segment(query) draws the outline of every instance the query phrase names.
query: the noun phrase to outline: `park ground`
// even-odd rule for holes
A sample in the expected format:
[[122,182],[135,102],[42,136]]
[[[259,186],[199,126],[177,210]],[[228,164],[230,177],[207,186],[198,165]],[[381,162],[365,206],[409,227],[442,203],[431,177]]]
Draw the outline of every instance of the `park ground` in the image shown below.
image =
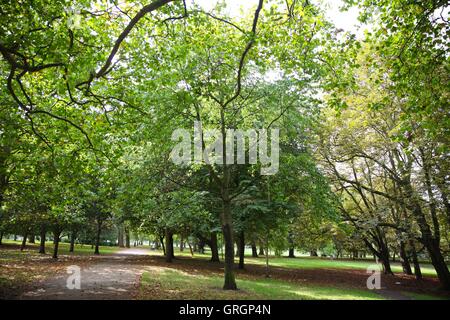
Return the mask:
[[[59,259],[55,260],[51,258],[52,249],[49,242],[46,255],[37,253],[37,245],[29,244],[23,252],[19,250],[19,242],[7,241],[0,247],[0,299],[137,299],[141,300],[156,299],[227,299],[240,300],[251,299],[260,300],[275,299],[286,300],[321,299],[344,300],[422,300],[439,299],[450,300],[450,294],[440,290],[438,280],[432,267],[426,264],[422,264],[423,280],[417,282],[413,276],[407,276],[401,273],[401,265],[393,263],[394,276],[382,275],[381,282],[381,290],[368,290],[366,283],[368,277],[367,268],[375,263],[369,260],[333,260],[326,258],[317,258],[303,257],[296,258],[270,257],[270,278],[267,275],[264,258],[246,258],[245,270],[236,270],[238,291],[221,291],[223,268],[223,264],[208,262],[209,255],[196,254],[192,257],[188,252],[176,252],[177,257],[172,264],[166,263],[161,252],[142,247],[126,249],[114,247],[100,247],[101,255],[94,255],[90,246],[76,246],[75,253],[69,253],[67,244],[61,243]],[[81,268],[81,289],[68,290],[66,286],[68,276],[67,268],[74,265]]]

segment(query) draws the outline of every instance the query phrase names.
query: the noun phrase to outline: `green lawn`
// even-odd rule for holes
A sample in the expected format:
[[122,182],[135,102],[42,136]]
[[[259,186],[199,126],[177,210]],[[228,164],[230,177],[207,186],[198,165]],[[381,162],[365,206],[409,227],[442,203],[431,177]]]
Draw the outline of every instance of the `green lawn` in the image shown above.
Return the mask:
[[[280,267],[292,268],[307,269],[329,268],[346,269],[362,269],[367,270],[368,266],[374,265],[374,262],[365,260],[361,261],[343,260],[334,260],[326,258],[304,257],[293,258],[271,257],[269,261],[270,265]],[[422,274],[428,276],[436,276],[436,273],[432,265],[428,264],[422,264],[421,267]],[[266,263],[264,258],[253,258],[249,257],[245,259],[247,263],[258,264],[264,264]],[[399,273],[403,273],[400,263],[392,263],[391,266],[393,272]]]
[[[91,249],[91,245],[84,245],[76,244],[74,253],[69,253],[70,244],[61,242],[58,249],[58,254],[63,255],[89,255],[94,253],[94,249]],[[100,254],[111,254],[116,252],[121,249],[119,247],[107,246],[100,246],[99,248]],[[46,253],[53,253],[53,243],[50,241],[46,241]],[[7,240],[3,240],[3,244],[11,244],[20,245],[22,241]],[[38,250],[39,246],[38,242],[34,244],[30,243],[27,243],[27,249],[34,248]]]
[[305,300],[323,299],[334,300],[379,300],[384,299],[379,294],[366,290],[348,289],[328,287],[299,285],[285,281],[270,279],[237,279],[238,291],[225,291],[221,290],[223,283],[223,277],[216,275],[194,275],[178,270],[166,268],[159,268],[148,272],[144,273],[141,280],[140,297],[142,299],[223,299],[241,300],[250,299],[275,299],[292,300],[296,299]]
[[[309,257],[304,256],[295,258],[279,257],[270,256],[269,263],[272,266],[288,268],[309,269],[324,269],[328,268],[343,269],[356,269],[367,270],[368,266],[373,266],[376,262],[368,260],[345,260],[343,259],[333,260],[329,258]],[[422,274],[426,276],[437,276],[434,267],[430,264],[421,263],[421,268]],[[266,261],[264,257],[254,258],[250,256],[245,256],[245,263],[260,265],[265,265]],[[396,262],[391,263],[392,271],[396,273],[402,273],[403,271],[400,263]],[[193,257],[203,259],[210,259],[210,254],[208,253],[203,254],[195,253]],[[175,255],[187,257],[191,257],[189,250],[184,250],[182,253],[176,250]],[[163,253],[155,250],[155,254],[161,254]],[[236,262],[239,260],[236,256]]]
[[404,291],[402,294],[414,300],[449,300],[445,298],[433,295],[423,294],[421,293],[409,292]]

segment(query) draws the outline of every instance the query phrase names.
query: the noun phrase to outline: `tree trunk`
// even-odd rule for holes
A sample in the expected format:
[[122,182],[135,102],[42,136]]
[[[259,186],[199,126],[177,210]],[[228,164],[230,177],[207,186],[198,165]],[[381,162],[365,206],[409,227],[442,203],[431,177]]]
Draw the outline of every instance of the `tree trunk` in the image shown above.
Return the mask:
[[374,257],[377,257],[383,265],[384,273],[393,275],[393,273],[391,269],[389,258],[389,251],[387,246],[383,238],[379,233],[372,235],[372,237],[374,241],[378,246],[377,245],[378,250],[373,247],[375,246],[372,245],[368,239],[364,238],[363,240],[369,250],[373,253]]
[[289,256],[287,257],[291,258],[295,258],[294,250],[295,249],[291,247],[290,249],[289,247]]
[[295,258],[294,245],[293,236],[291,232],[290,231],[288,235],[289,251],[289,256],[287,257],[291,258]]
[[245,250],[245,236],[244,231],[241,231],[239,237],[239,264],[238,268],[240,269],[244,269]]
[[232,225],[231,210],[231,202],[227,199],[223,199],[223,209],[221,217],[222,223],[222,230],[224,239],[225,251],[224,277],[224,283],[223,290],[236,290],[237,286],[235,281],[234,270],[234,246]]
[[159,239],[161,240],[159,240],[162,247],[163,253],[163,255],[166,255],[166,247],[164,241],[164,236],[159,236]]
[[421,241],[426,248],[430,257],[432,263],[435,269],[442,286],[444,290],[450,290],[450,272],[447,266],[444,258],[441,252],[439,242],[433,235],[421,207],[421,205],[415,196],[412,185],[410,181],[405,181],[404,186],[405,190],[410,203],[411,210],[415,218],[420,230],[421,234]]
[[266,247],[265,249],[266,267],[266,277],[268,278],[270,277],[269,260],[269,232],[267,232],[265,242]]
[[39,252],[40,254],[44,254],[46,253],[45,250],[46,232],[46,229],[44,225],[41,225],[40,232],[40,243]]
[[72,231],[70,241],[70,245],[69,252],[73,253],[74,252],[75,242],[76,236],[76,232],[74,231]]
[[61,232],[58,230],[59,231],[54,231],[53,236],[54,234],[54,246],[53,255],[53,259],[57,259],[58,257],[58,252],[60,237]]
[[171,263],[173,260],[173,255],[174,257],[173,250],[173,235],[171,231],[167,230],[165,232],[165,241],[166,243],[165,248],[165,252],[166,262]]
[[101,234],[102,222],[98,221],[97,224],[97,229],[95,245],[95,250],[94,254],[98,255],[100,254],[99,252],[100,238]]
[[264,254],[264,248],[261,244],[259,247],[259,255],[260,255],[264,256],[265,252]]
[[3,233],[4,235],[3,231],[0,231],[0,245],[2,245]]
[[130,233],[128,228],[125,228],[125,232],[126,244],[125,243],[126,247],[126,248],[130,248]]
[[380,256],[381,263],[383,264],[384,273],[393,275],[393,272],[392,272],[390,263],[389,258],[389,254],[385,252],[382,252]]
[[191,256],[194,256],[194,252],[192,247],[189,241],[188,244],[190,250]]
[[179,246],[180,252],[183,252],[184,250],[184,239],[181,235],[180,239],[180,243]]
[[20,249],[20,251],[23,251],[25,249],[27,240],[27,233],[25,233],[23,237],[22,243]]
[[33,234],[29,235],[28,240],[28,242],[34,244],[35,242],[35,236],[36,235]]
[[380,249],[380,253],[379,258],[381,261],[383,265],[384,271],[385,274],[389,274],[393,275],[393,271],[392,273],[389,257],[390,257],[389,252],[389,251],[386,244],[385,245],[383,241],[383,244]]
[[[211,262],[220,262],[219,255],[219,253],[217,241],[217,233],[212,231],[211,236],[210,246],[211,250]],[[180,246],[181,248],[181,243]]]
[[254,241],[251,245],[252,249],[252,257],[256,258],[258,257],[258,253],[257,248],[255,243]]
[[125,247],[124,242],[124,232],[123,227],[124,226],[120,225],[118,227],[118,246],[122,248]]
[[414,268],[414,273],[417,280],[421,280],[422,279],[422,275],[420,265],[418,259],[416,250],[414,240],[410,239],[409,243],[410,243],[412,257]]
[[313,257],[317,257],[318,255],[317,251],[314,249],[312,250],[310,250],[310,256]]
[[428,251],[433,265],[435,269],[442,286],[443,290],[450,290],[450,273],[444,258],[441,253],[439,243],[434,239],[427,239],[424,244]]
[[423,148],[420,148],[421,158],[422,156],[423,169],[424,177],[427,193],[429,200],[429,206],[430,212],[434,233],[434,238],[438,244],[440,241],[440,226],[439,221],[437,215],[436,204],[432,189],[433,188],[431,182],[430,173],[431,169],[426,156],[425,157],[425,152]]
[[412,272],[409,260],[405,249],[405,245],[404,241],[400,241],[400,254],[403,271],[404,273],[408,275],[412,275]]
[[198,242],[198,252],[202,254],[204,254],[204,249],[205,243],[201,238]]
[[171,255],[173,259],[175,258],[174,251],[175,253],[174,248],[174,242],[173,233],[172,233],[170,238],[171,254]]

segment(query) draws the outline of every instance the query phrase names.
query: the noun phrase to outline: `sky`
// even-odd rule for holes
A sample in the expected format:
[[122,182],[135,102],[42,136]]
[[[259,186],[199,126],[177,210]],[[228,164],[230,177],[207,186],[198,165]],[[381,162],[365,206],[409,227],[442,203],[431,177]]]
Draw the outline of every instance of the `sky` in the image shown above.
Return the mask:
[[[343,2],[340,0],[315,0],[316,3],[322,3],[322,7],[326,10],[326,16],[330,21],[334,23],[337,28],[357,34],[361,32],[357,30],[356,26],[358,23],[357,19],[358,15],[358,8],[352,8],[346,12],[340,12],[339,7],[341,7]],[[229,13],[232,17],[239,17],[241,7],[246,11],[257,6],[258,0],[226,0],[227,6]],[[219,0],[190,0],[191,4],[193,2],[201,6],[206,11],[212,10],[218,1]]]

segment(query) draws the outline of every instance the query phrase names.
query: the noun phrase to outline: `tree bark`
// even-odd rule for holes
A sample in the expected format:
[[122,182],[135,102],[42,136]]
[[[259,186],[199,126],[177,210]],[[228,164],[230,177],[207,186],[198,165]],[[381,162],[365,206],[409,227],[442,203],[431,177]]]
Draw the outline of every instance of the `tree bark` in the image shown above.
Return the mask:
[[367,247],[373,254],[373,255],[379,259],[383,266],[384,272],[385,274],[389,274],[393,275],[389,259],[389,250],[383,238],[380,233],[379,231],[377,234],[372,234],[372,237],[374,241],[377,245],[378,250],[372,245],[368,239],[364,238],[363,240]]
[[162,236],[159,236],[161,247],[162,245],[163,255],[166,255],[166,247],[164,243],[164,238],[166,237]]
[[292,248],[289,248],[289,256],[287,257],[291,258],[295,258],[294,248],[290,247]]
[[211,232],[210,249],[211,247],[211,262],[220,262],[219,255],[218,245],[217,240],[217,233],[215,232]]
[[23,237],[22,243],[20,249],[20,251],[23,251],[25,249],[27,240],[27,233],[25,233]]
[[[441,284],[444,290],[450,290],[450,272],[447,266],[444,258],[441,252],[439,242],[433,235],[423,212],[419,201],[415,195],[410,179],[406,179],[403,184],[407,197],[410,203],[409,205],[421,232],[421,241],[427,250],[433,265],[435,269]],[[439,229],[438,225],[436,229]],[[437,233],[435,236],[439,236]]]
[[257,248],[255,242],[252,242],[251,246],[252,248],[252,257],[256,258],[258,257],[258,253]]
[[74,252],[75,242],[76,236],[77,236],[75,231],[72,231],[70,241],[70,245],[69,252],[73,253]]
[[288,257],[291,258],[295,258],[295,254],[294,245],[293,236],[291,232],[290,231],[288,235],[289,249],[289,253]]
[[179,243],[180,252],[183,252],[184,250],[184,239],[182,235],[180,238],[180,245]]
[[226,198],[223,201],[223,209],[221,218],[222,222],[222,230],[224,239],[225,251],[224,277],[224,283],[223,290],[236,290],[237,286],[235,281],[234,270],[234,246],[232,225],[231,210],[231,201]]
[[189,241],[188,243],[189,248],[192,258],[194,256],[194,252],[192,247]]
[[57,259],[58,257],[58,251],[60,239],[61,231],[57,230],[53,232],[54,238],[54,248],[52,257],[53,259]]
[[41,225],[40,232],[40,243],[39,252],[40,254],[44,254],[46,253],[45,250],[46,232],[46,230],[45,225]]
[[400,253],[402,268],[404,273],[408,275],[412,275],[412,272],[409,260],[406,252],[405,245],[404,241],[400,241]]
[[35,236],[34,234],[30,234],[28,238],[28,242],[34,244],[35,242]]
[[259,255],[264,256],[265,252],[264,254],[264,249],[263,245],[260,245],[259,248]]
[[422,279],[422,275],[420,265],[418,259],[416,250],[414,240],[410,239],[409,243],[410,243],[412,257],[414,268],[414,273],[417,280],[421,280]]
[[126,244],[125,243],[126,247],[126,248],[130,248],[130,233],[128,228],[125,228],[125,232]]
[[205,241],[202,240],[204,239],[199,239],[198,244],[198,252],[202,254],[204,254]]
[[166,243],[165,248],[165,252],[166,262],[171,263],[172,263],[174,255],[173,250],[173,236],[172,232],[167,229],[166,228],[165,235],[165,241]]
[[238,268],[240,269],[244,269],[245,249],[245,236],[244,231],[241,231],[239,235],[239,263]]
[[123,227],[124,226],[120,225],[118,227],[118,246],[122,248],[125,247],[124,242],[124,232]]
[[427,192],[430,211],[432,223],[434,231],[434,238],[439,244],[440,238],[440,226],[436,210],[436,204],[432,189],[430,174],[431,169],[426,156],[425,157],[425,152],[423,148],[420,148],[420,151],[423,165],[423,169],[425,184]]
[[97,229],[95,245],[95,249],[94,254],[98,255],[100,254],[99,250],[100,240],[101,233],[102,223],[103,222],[99,221],[97,223]]
[[441,252],[439,243],[434,239],[424,239],[424,244],[428,251],[433,265],[435,269],[442,286],[444,290],[450,291],[450,273],[444,258]]
[[171,254],[173,260],[175,258],[174,251],[175,253],[174,248],[174,242],[173,233],[172,233],[170,238]]

